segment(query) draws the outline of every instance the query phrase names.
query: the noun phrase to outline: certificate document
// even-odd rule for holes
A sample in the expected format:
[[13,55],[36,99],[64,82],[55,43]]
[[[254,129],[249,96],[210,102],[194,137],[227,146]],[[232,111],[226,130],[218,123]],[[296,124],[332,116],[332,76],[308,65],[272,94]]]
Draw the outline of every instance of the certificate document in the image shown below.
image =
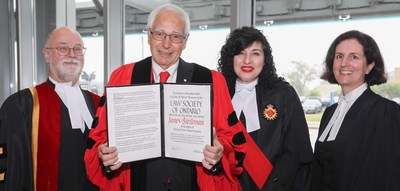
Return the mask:
[[148,84],[144,85],[118,86],[106,87],[107,109],[108,146],[117,146],[119,160],[123,162],[129,162],[162,157],[173,158],[197,162],[201,162],[204,157],[203,150],[206,144],[212,145],[212,84]]

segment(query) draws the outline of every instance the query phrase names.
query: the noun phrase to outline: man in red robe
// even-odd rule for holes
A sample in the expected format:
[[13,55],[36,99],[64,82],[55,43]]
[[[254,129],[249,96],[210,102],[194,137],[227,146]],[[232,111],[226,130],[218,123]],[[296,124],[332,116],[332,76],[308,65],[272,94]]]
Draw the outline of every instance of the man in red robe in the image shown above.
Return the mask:
[[[89,179],[103,190],[145,191],[150,190],[180,190],[184,191],[199,190],[213,191],[218,190],[242,190],[237,178],[242,172],[242,164],[247,148],[246,135],[243,131],[243,126],[237,119],[230,101],[230,97],[224,77],[219,73],[194,63],[189,63],[180,58],[182,52],[185,48],[189,33],[190,22],[186,13],[180,8],[174,5],[167,4],[154,9],[149,16],[147,28],[148,40],[152,56],[138,62],[121,66],[112,73],[108,86],[112,86],[163,82],[158,74],[168,72],[169,76],[166,82],[171,83],[212,83],[213,91],[212,124],[216,131],[216,136],[213,141],[213,146],[205,145],[203,163],[191,162],[166,158],[158,158],[122,164],[118,159],[118,152],[116,147],[107,147],[107,122],[105,97],[103,97],[89,136],[91,141],[85,154],[85,160]],[[261,158],[253,161],[268,161],[261,152]],[[268,168],[264,173],[269,173]]]
[[84,46],[81,36],[76,30],[66,27],[62,27],[54,30],[48,37],[43,53],[49,66],[49,77],[47,81],[34,87],[22,90],[12,95],[5,101],[0,110],[0,190],[23,190],[32,191],[63,190],[67,191],[76,190],[94,191],[99,189],[87,179],[85,164],[83,159],[89,131],[95,114],[100,97],[88,91],[80,89],[78,81],[84,65]]

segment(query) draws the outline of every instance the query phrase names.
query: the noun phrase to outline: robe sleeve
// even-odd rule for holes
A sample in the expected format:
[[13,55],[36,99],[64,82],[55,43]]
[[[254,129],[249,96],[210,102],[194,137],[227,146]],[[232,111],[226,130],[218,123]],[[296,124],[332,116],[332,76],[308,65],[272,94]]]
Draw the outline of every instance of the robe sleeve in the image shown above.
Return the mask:
[[[368,191],[376,190],[385,191],[400,190],[400,184],[398,180],[400,179],[400,105],[385,98],[381,98],[373,104],[372,103],[367,116],[360,116],[363,117],[360,121],[366,121],[358,129],[363,131],[354,132],[362,135],[362,139],[357,139],[360,141],[352,144],[357,146],[356,148],[350,151],[356,151],[354,155],[349,155],[343,160],[346,160],[342,166],[345,176],[341,180],[339,189],[359,190]],[[354,137],[357,135],[351,135]]]
[[[123,190],[130,191],[130,171],[129,164],[123,164],[120,169],[113,172],[112,177],[107,177],[106,173],[103,171],[103,167],[100,160],[98,156],[98,149],[99,145],[107,142],[107,131],[105,93],[101,99],[96,115],[96,116],[89,134],[89,140],[88,147],[85,152],[85,161],[87,173],[89,180],[96,185],[99,186],[100,190],[108,191],[111,190],[116,191]],[[133,64],[127,64],[115,70],[110,77],[109,83],[107,84],[108,86],[117,85],[125,85],[130,84]]]
[[311,169],[313,157],[313,153],[310,141],[308,127],[299,98],[293,87],[287,86],[283,89],[284,95],[281,95],[285,103],[283,115],[284,115],[284,120],[282,124],[283,134],[282,153],[276,161],[270,177],[267,181],[267,190],[287,190],[292,187],[296,190],[309,190],[309,186],[311,179]]
[[32,115],[33,101],[29,90],[27,89],[16,93],[7,98],[0,109],[0,190],[23,190],[33,188],[33,172],[31,146],[31,131]]
[[221,160],[223,168],[223,173],[217,175],[213,175],[202,167],[201,163],[196,165],[198,180],[198,184],[201,190],[213,191],[222,190],[232,191],[241,190],[240,184],[237,178],[237,176],[241,174],[243,170],[239,162],[241,161],[235,157],[237,153],[245,154],[245,144],[237,144],[233,143],[234,137],[239,135],[242,131],[241,123],[229,124],[229,115],[234,111],[224,77],[219,73],[212,71],[213,81],[213,126],[215,127],[217,136],[224,148],[223,156]]
[[366,135],[367,141],[362,144],[359,155],[361,155],[358,164],[359,176],[352,177],[354,181],[349,181],[348,186],[351,190],[379,190],[383,191],[396,190],[400,190],[400,182],[399,184],[400,175],[400,105],[394,102],[384,98],[381,98],[371,109],[371,114],[368,118],[366,124],[363,128],[368,132]]

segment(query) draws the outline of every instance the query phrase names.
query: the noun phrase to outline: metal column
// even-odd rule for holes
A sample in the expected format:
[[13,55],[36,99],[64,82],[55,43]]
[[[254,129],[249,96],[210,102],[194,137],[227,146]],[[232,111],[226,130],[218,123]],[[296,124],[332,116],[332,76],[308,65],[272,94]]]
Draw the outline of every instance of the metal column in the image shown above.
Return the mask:
[[37,64],[36,61],[36,40],[35,35],[36,35],[35,4],[35,0],[17,0],[18,24],[18,56],[19,76],[18,89],[22,89],[30,87],[37,84],[36,79],[37,74],[36,69]]
[[231,0],[231,18],[230,25],[231,31],[240,27],[245,26],[255,26],[255,19],[256,15],[255,12],[256,4],[256,0]]
[[107,84],[110,75],[113,70],[120,66],[124,64],[124,48],[125,26],[125,5],[124,0],[104,0],[104,46],[105,50],[104,59],[105,63],[104,64],[104,84]]

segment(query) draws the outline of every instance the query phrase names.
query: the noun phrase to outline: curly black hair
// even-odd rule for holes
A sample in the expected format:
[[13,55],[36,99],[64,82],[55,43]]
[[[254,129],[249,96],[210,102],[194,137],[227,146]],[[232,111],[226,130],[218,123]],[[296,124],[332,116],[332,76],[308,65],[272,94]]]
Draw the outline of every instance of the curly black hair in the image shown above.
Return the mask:
[[236,79],[238,77],[234,71],[233,62],[234,55],[238,55],[242,51],[250,46],[255,42],[260,42],[265,56],[264,65],[261,72],[258,77],[258,84],[262,85],[264,89],[265,88],[273,88],[277,81],[284,81],[283,77],[278,77],[272,55],[272,50],[269,43],[266,38],[261,31],[252,27],[246,27],[246,26],[234,30],[227,36],[225,44],[222,47],[220,53],[220,57],[218,61],[217,70],[224,75],[229,89],[231,90],[235,88]]

